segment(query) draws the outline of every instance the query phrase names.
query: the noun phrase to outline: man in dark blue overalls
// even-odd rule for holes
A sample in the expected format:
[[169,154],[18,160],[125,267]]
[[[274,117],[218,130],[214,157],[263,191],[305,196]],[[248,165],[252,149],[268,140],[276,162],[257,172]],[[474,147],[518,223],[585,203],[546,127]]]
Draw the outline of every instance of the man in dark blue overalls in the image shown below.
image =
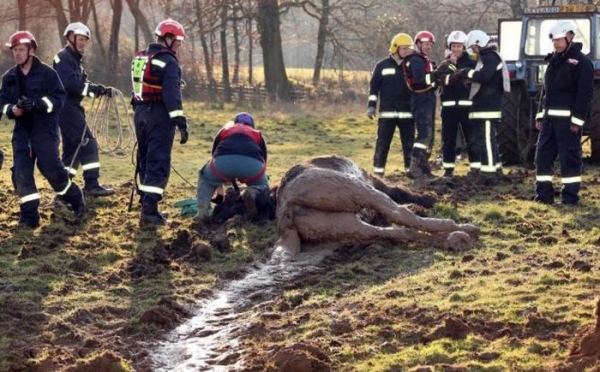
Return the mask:
[[421,179],[425,177],[433,177],[428,157],[433,143],[434,133],[434,118],[436,102],[435,88],[436,79],[434,62],[429,57],[426,51],[430,51],[436,41],[434,35],[428,31],[421,31],[414,37],[415,51],[407,56],[402,63],[403,70],[408,87],[412,91],[411,100],[411,108],[415,123],[417,133],[412,150],[411,161],[407,176],[414,179]]
[[155,31],[157,41],[149,45],[146,50],[137,53],[132,63],[133,104],[135,112],[134,118],[138,147],[137,164],[140,182],[138,186],[142,204],[141,222],[163,226],[167,221],[158,210],[158,203],[162,198],[170,175],[171,155],[176,127],[180,132],[180,143],[185,144],[188,139],[188,124],[182,108],[181,81],[181,70],[176,55],[186,35],[182,25],[171,19],[160,22]]
[[16,121],[12,137],[13,155],[13,182],[20,199],[20,212],[19,225],[34,228],[39,225],[40,217],[38,210],[40,197],[35,183],[34,168],[35,164],[57,194],[67,203],[71,205],[76,219],[80,219],[84,215],[85,205],[82,193],[78,186],[72,182],[66,169],[59,156],[58,114],[64,103],[66,93],[56,72],[49,66],[40,61],[34,54],[38,45],[33,35],[27,31],[19,31],[10,36],[8,45],[11,49],[16,65],[3,75],[0,91],[0,106],[4,115]]
[[554,161],[559,157],[561,176],[561,203],[567,205],[579,205],[579,193],[581,185],[582,159],[582,147],[581,143],[582,129],[590,109],[594,92],[594,69],[591,61],[582,51],[582,43],[573,41],[576,31],[576,24],[571,21],[559,21],[549,32],[555,51],[547,56],[548,65],[544,79],[544,94],[540,111],[536,116],[536,128],[540,130],[535,158],[536,170],[536,190],[535,201],[547,204],[553,204],[555,194],[552,182],[554,173]]
[[65,104],[60,114],[59,122],[63,144],[63,154],[62,159],[73,177],[76,173],[80,163],[82,167],[86,194],[94,196],[106,196],[114,194],[114,190],[105,188],[99,184],[100,165],[97,140],[93,136],[86,123],[85,112],[81,102],[84,97],[98,97],[106,94],[110,95],[111,89],[99,84],[93,84],[87,79],[87,75],[82,65],[83,54],[91,34],[89,28],[81,22],[68,24],[63,34],[67,40],[67,45],[54,56],[53,66],[60,78],[67,93]]
[[415,134],[415,127],[410,105],[411,93],[406,83],[401,65],[402,60],[413,51],[413,41],[410,35],[403,33],[399,33],[390,41],[389,56],[377,62],[370,80],[369,94],[367,108],[368,119],[374,119],[377,106],[379,102],[377,139],[373,161],[373,174],[382,177],[385,172],[385,168],[391,143],[396,127],[398,127],[401,139],[405,170],[409,169]]

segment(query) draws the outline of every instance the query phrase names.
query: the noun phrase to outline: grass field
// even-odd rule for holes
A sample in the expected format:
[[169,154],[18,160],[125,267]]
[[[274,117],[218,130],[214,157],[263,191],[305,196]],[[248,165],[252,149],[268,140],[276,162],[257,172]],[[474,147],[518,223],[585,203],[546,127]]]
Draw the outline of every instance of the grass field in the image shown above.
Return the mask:
[[[365,247],[350,248],[325,271],[292,283],[263,311],[279,315],[260,317],[261,332],[247,336],[243,342],[247,371],[274,370],[273,351],[283,346],[309,341],[327,355],[330,371],[600,371],[593,352],[586,363],[565,362],[576,333],[596,321],[594,313],[600,281],[600,168],[586,166],[581,207],[539,205],[530,201],[533,191],[533,173],[527,169],[506,168],[510,180],[490,189],[458,182],[436,181],[424,188],[437,194],[440,201],[428,215],[474,223],[482,229],[482,237],[473,249],[463,252],[448,252],[413,244],[395,245],[383,242]],[[190,315],[187,310],[234,278],[239,278],[251,263],[265,258],[277,237],[274,223],[253,224],[239,219],[224,227],[230,248],[220,249],[171,205],[177,200],[194,197],[198,169],[207,161],[214,133],[240,109],[229,107],[218,111],[198,103],[185,103],[191,129],[190,141],[185,145],[174,144],[171,180],[160,207],[175,219],[172,226],[154,231],[138,226],[139,210],[127,211],[133,168],[129,157],[101,156],[102,182],[116,188],[116,198],[90,200],[85,223],[73,224],[69,210],[53,207],[49,185],[38,176],[42,197],[42,226],[34,231],[17,228],[18,204],[10,184],[10,132],[12,125],[4,118],[0,124],[0,144],[8,156],[0,175],[0,354],[0,371],[106,371],[149,370],[146,342],[165,334]],[[366,119],[363,106],[322,107],[315,104],[301,107],[277,107],[253,113],[268,142],[270,183],[274,186],[290,166],[316,155],[338,154],[350,157],[370,171],[377,123]],[[398,135],[395,136],[385,175],[389,182],[411,183],[403,174]],[[466,175],[466,163],[461,161],[456,174]]]

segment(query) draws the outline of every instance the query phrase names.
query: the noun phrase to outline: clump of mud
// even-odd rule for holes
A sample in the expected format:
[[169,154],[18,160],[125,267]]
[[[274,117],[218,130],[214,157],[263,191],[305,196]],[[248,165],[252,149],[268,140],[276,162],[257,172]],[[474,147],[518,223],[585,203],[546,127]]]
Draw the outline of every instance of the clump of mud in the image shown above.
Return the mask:
[[265,370],[267,372],[329,372],[332,370],[331,361],[327,355],[320,349],[316,346],[308,343],[301,342],[279,349],[270,360]]
[[591,324],[583,328],[575,338],[568,357],[562,365],[556,370],[559,372],[573,372],[587,370],[586,368],[595,367],[590,371],[595,372],[600,372],[600,297],[596,304],[596,315],[597,319],[595,324]]
[[119,357],[109,352],[105,352],[102,354],[94,357],[87,361],[65,369],[65,372],[88,372],[92,371],[113,372],[124,372],[129,370],[124,361]]

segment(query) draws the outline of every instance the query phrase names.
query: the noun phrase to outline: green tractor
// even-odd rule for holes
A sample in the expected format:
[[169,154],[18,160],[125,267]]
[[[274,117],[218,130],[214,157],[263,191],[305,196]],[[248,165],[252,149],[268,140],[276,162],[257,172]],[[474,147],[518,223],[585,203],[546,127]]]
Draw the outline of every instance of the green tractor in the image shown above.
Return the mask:
[[600,5],[555,5],[524,9],[522,19],[503,19],[499,21],[499,41],[500,53],[506,61],[511,81],[511,93],[505,96],[503,101],[501,125],[497,128],[499,149],[503,164],[531,166],[533,164],[538,133],[534,125],[542,91],[544,75],[547,65],[543,58],[554,49],[549,36],[549,30],[559,20],[569,20],[575,22],[577,29],[574,41],[583,43],[582,51],[593,61],[595,73],[595,81],[594,98],[589,116],[583,128],[584,141],[590,141],[591,153],[589,161],[600,164]]

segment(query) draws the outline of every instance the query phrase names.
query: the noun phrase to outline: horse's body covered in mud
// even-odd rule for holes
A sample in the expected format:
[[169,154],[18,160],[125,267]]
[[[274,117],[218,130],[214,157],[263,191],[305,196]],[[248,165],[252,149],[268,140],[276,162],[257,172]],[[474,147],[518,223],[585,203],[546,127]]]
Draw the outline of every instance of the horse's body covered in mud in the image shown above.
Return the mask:
[[[363,244],[383,240],[398,242],[414,241],[437,247],[445,248],[464,249],[470,246],[473,238],[477,238],[480,230],[471,224],[458,225],[452,220],[419,217],[408,208],[397,204],[414,203],[428,207],[432,206],[435,200],[429,196],[418,195],[405,188],[388,186],[379,179],[370,175],[360,168],[350,159],[337,156],[326,156],[312,159],[305,163],[294,166],[283,177],[277,193],[277,209],[276,214],[279,237],[277,246],[293,254],[299,252],[302,241],[318,243],[336,242],[343,244]],[[365,216],[372,216],[379,213],[393,226],[383,227],[372,225]]]

